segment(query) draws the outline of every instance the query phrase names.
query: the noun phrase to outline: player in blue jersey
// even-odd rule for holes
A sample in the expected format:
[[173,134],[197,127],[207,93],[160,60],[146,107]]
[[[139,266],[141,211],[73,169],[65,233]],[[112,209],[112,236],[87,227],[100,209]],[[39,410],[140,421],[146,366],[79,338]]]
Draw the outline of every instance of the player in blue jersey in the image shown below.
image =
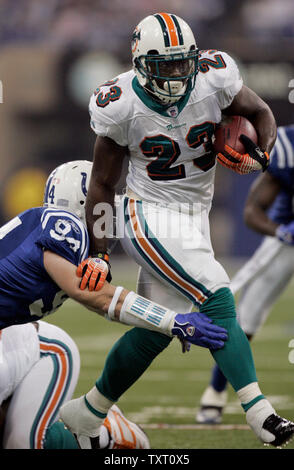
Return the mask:
[[[271,155],[270,165],[267,171],[257,178],[251,187],[244,211],[245,222],[253,230],[265,236],[260,246],[250,259],[234,276],[231,283],[231,290],[235,293],[241,289],[238,306],[238,317],[242,328],[250,340],[267,319],[271,309],[289,283],[294,272],[294,212],[293,208],[294,188],[294,125],[278,127],[277,139]],[[213,370],[210,384],[205,391],[201,399],[201,406],[197,413],[196,420],[201,423],[221,423],[222,414],[227,398],[227,381],[216,364]]]
[[[191,343],[207,347],[218,348],[223,346],[226,335],[224,328],[217,327],[204,315],[196,313],[188,314],[177,314],[173,311],[126,290],[122,286],[116,287],[106,282],[98,292],[95,288],[100,277],[88,279],[89,289],[81,290],[78,273],[86,278],[86,268],[93,263],[96,267],[102,265],[102,275],[104,260],[87,258],[89,249],[89,240],[85,222],[85,212],[84,208],[91,171],[92,163],[85,161],[77,161],[64,164],[54,170],[48,179],[45,192],[44,207],[33,208],[20,214],[0,228],[0,329],[13,325],[35,321],[55,311],[69,296],[91,310],[107,317],[111,320],[160,332],[172,337],[176,336],[183,340],[187,337]],[[203,334],[199,331],[203,328]]]
[[[106,282],[99,292],[79,289],[80,279],[76,274],[77,268],[87,258],[89,243],[85,222],[84,207],[92,164],[86,161],[68,162],[54,170],[48,179],[45,192],[44,206],[25,211],[0,228],[0,408],[6,409],[8,400],[10,401],[3,433],[3,447],[8,448],[58,448],[78,447],[77,442],[72,435],[57,419],[60,405],[71,397],[78,377],[79,363],[78,350],[67,334],[58,328],[38,320],[59,308],[66,299],[71,297],[90,309],[115,321],[152,329],[168,335],[174,335],[182,339],[187,336],[191,342],[205,347],[216,348],[222,347],[226,338],[225,330],[214,325],[204,315],[194,314],[180,315],[120,287],[112,286]],[[104,414],[101,425],[96,430],[96,438],[99,430],[99,446],[110,447],[147,448],[149,444],[145,434],[133,423],[127,420],[115,405]],[[99,265],[100,260],[96,259],[94,264]]]

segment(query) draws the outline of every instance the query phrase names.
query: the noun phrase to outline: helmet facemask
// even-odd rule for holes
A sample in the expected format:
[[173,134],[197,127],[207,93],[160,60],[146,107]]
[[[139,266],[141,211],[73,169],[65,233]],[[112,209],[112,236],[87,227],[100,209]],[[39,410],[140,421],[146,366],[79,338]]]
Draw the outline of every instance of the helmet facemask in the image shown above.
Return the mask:
[[154,95],[156,99],[167,105],[174,103],[183,97],[187,93],[194,88],[196,77],[198,70],[198,50],[194,49],[186,53],[181,52],[168,55],[161,55],[154,53],[157,51],[151,51],[148,55],[139,57],[136,62],[139,71],[146,80],[145,86],[150,93]]
[[175,15],[166,13],[158,13],[147,17],[140,22],[135,29],[132,38],[132,56],[134,69],[139,83],[151,97],[163,105],[167,106],[177,102],[194,88],[195,84],[196,76],[198,72],[198,61],[199,53],[193,33],[189,25],[180,18]]

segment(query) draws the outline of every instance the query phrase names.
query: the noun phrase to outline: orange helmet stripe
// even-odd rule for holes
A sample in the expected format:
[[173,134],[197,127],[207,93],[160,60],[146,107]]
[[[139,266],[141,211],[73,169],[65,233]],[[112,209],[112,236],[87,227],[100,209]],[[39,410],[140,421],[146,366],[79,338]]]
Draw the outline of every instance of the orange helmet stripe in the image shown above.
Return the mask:
[[179,42],[177,34],[177,28],[171,16],[167,13],[162,12],[158,14],[164,19],[164,20],[167,26],[171,42],[171,46],[175,46],[179,45]]

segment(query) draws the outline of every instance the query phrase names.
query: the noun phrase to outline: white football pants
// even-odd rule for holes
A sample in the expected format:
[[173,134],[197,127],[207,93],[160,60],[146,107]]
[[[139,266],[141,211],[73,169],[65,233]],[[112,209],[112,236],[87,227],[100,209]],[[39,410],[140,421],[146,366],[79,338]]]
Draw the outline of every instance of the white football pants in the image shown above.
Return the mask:
[[241,289],[237,310],[238,320],[245,333],[252,335],[264,324],[274,304],[282,293],[291,279],[294,272],[294,247],[286,245],[274,237],[265,237],[262,243],[249,260],[236,274],[232,279],[231,286],[232,293],[235,293]]
[[42,448],[47,428],[58,419],[58,413],[60,406],[71,398],[77,383],[80,367],[80,356],[77,346],[68,334],[60,328],[40,320],[38,333],[33,324],[17,325],[1,330],[2,356],[2,363],[0,360],[0,394],[1,402],[11,396],[11,398],[6,417],[3,442],[3,447],[7,449],[19,449]]
[[180,211],[175,207],[141,201],[125,196],[120,205],[117,219],[118,235],[127,254],[142,267],[138,281],[138,293],[168,307],[180,312],[190,311],[192,305],[201,306],[213,292],[222,287],[229,287],[229,279],[223,267],[216,261],[211,244],[208,216],[208,212],[196,206],[194,212],[185,211],[185,207]]

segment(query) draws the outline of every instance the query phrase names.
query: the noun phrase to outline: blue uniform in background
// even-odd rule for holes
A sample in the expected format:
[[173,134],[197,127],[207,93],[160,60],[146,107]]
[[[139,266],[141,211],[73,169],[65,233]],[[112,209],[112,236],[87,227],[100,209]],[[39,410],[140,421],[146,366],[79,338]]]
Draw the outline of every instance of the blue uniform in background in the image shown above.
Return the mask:
[[[268,212],[269,218],[279,224],[287,224],[294,220],[294,133],[294,124],[287,126],[282,126],[278,128],[277,139],[270,155],[270,164],[267,170],[279,183],[281,188],[278,194]],[[221,392],[226,388],[227,381],[217,365],[215,365],[211,380],[211,384],[216,391]],[[267,290],[275,290],[273,287],[268,285]],[[256,319],[260,317],[259,313],[255,315]],[[246,264],[240,271],[240,272],[246,268]],[[239,298],[239,312],[241,310]],[[278,293],[281,289],[281,284],[278,291]],[[252,317],[255,317],[251,310]],[[244,301],[245,307],[246,311],[246,302]],[[250,314],[248,312],[247,319]],[[261,313],[263,309],[260,309]]]
[[67,299],[67,295],[62,291],[50,277],[43,266],[43,250],[50,250],[77,266],[88,256],[89,244],[88,234],[85,225],[74,215],[66,211],[50,208],[40,207],[25,211],[0,228],[0,329],[16,324],[25,323],[38,320],[44,316],[54,312]]
[[294,184],[294,124],[291,126],[278,127],[278,133],[276,142],[270,156],[270,164],[267,171],[276,179],[278,180],[282,188],[275,200],[268,214],[272,220],[279,224],[287,224],[294,219],[293,208]]

